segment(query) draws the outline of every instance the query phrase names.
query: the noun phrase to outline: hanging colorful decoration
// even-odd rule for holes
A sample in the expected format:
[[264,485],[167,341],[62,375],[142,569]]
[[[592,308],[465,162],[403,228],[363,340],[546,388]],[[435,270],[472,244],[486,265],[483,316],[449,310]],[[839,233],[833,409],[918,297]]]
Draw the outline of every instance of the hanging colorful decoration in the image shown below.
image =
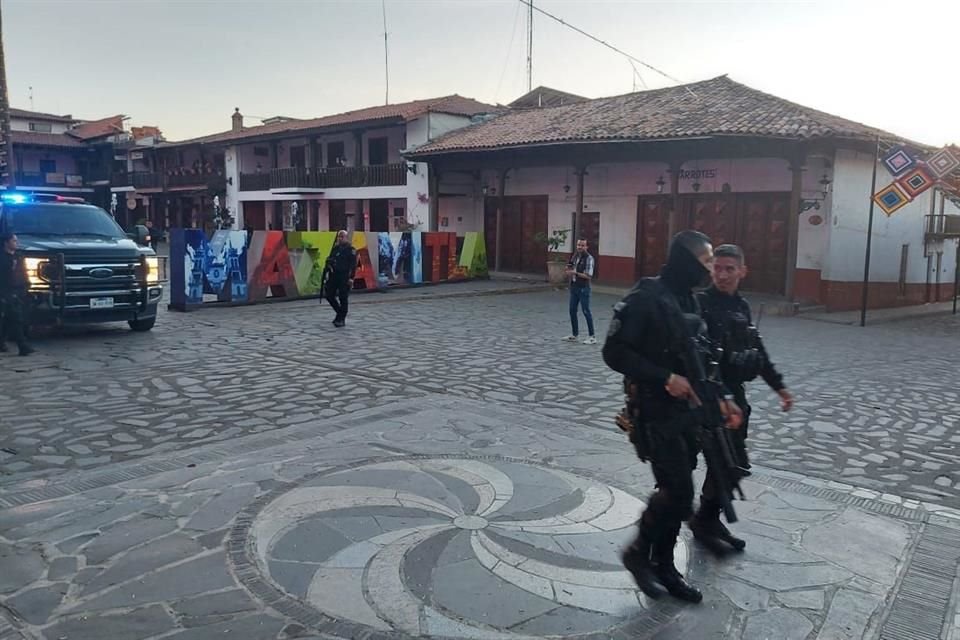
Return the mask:
[[948,148],[943,148],[927,160],[926,164],[930,171],[936,178],[941,179],[945,178],[950,172],[960,167],[960,161]]
[[919,166],[897,180],[897,183],[908,196],[912,199],[935,185],[935,180],[929,175],[924,167]]
[[901,188],[898,184],[893,183],[882,190],[874,196],[874,200],[887,216],[891,216],[895,212],[906,205],[910,202],[910,198]]
[[892,148],[883,156],[882,161],[884,166],[892,176],[898,177],[904,174],[917,165],[917,157],[911,150],[901,145],[897,145]]

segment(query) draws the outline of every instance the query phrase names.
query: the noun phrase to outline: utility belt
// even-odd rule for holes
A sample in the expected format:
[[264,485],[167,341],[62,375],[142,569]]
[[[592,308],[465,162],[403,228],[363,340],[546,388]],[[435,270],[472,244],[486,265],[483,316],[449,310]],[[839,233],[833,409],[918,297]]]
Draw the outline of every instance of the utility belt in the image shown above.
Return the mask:
[[644,406],[649,407],[650,401],[649,393],[644,393],[640,386],[625,377],[624,382],[625,407],[615,417],[615,423],[628,437],[641,461],[647,462],[653,456],[653,444],[650,431],[649,416],[644,416]]

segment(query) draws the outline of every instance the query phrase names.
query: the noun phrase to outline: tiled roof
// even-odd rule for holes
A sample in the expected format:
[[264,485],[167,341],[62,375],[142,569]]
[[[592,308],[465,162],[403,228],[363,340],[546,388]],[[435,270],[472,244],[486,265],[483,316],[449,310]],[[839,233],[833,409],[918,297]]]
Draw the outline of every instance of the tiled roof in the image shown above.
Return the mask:
[[454,131],[418,148],[411,157],[458,151],[466,151],[581,141],[654,140],[710,136],[749,136],[794,139],[837,138],[875,139],[877,135],[895,137],[871,127],[794,103],[749,87],[723,76],[702,82],[593,100],[551,108],[513,111],[487,121]]
[[97,120],[84,122],[71,129],[69,133],[75,137],[84,140],[90,140],[123,132],[123,115],[116,115]]
[[430,112],[469,116],[478,114],[496,112],[497,107],[454,94],[449,96],[420,100],[404,103],[371,107],[329,116],[311,119],[279,122],[272,124],[253,127],[246,127],[240,132],[228,131],[183,141],[168,143],[164,146],[201,143],[205,144],[222,143],[288,132],[302,131],[326,127],[379,120],[397,119],[410,120]]
[[10,141],[14,144],[53,147],[82,148],[86,145],[81,141],[67,134],[41,133],[22,131],[10,131]]
[[15,118],[41,120],[72,123],[76,120],[70,115],[58,115],[21,109],[10,107],[9,112],[11,117]]
[[514,109],[551,107],[588,101],[588,98],[544,86],[540,86],[509,103],[509,107]]

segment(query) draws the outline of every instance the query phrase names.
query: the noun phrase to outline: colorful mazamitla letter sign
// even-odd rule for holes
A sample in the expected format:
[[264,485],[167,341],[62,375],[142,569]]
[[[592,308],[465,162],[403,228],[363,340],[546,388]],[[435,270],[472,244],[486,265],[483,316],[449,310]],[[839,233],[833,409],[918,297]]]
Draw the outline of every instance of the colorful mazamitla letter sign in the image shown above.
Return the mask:
[[891,216],[895,212],[910,202],[910,198],[896,182],[888,186],[879,192],[874,196],[874,200],[887,216]]
[[[209,240],[201,229],[172,229],[171,234],[171,307],[180,310],[195,308],[205,302],[251,303],[270,298],[293,299],[320,294],[324,266],[336,240],[336,232],[303,232],[219,230]],[[484,239],[480,232],[469,232],[464,235],[462,248],[457,256],[458,237],[454,232],[357,232],[352,233],[351,243],[357,251],[358,261],[354,282],[354,289],[381,289],[399,285],[412,285],[465,278],[486,277],[488,272]],[[424,252],[430,254],[428,263],[424,269]]]

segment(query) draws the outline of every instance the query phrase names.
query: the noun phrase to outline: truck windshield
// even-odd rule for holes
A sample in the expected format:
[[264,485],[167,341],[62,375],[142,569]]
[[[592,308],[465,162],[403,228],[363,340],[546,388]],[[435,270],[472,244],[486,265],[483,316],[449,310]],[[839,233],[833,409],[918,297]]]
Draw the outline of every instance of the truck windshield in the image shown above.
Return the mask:
[[4,206],[5,227],[9,231],[21,235],[66,236],[76,235],[96,236],[115,239],[127,237],[119,226],[103,209],[89,205],[74,205],[35,203],[26,205]]

